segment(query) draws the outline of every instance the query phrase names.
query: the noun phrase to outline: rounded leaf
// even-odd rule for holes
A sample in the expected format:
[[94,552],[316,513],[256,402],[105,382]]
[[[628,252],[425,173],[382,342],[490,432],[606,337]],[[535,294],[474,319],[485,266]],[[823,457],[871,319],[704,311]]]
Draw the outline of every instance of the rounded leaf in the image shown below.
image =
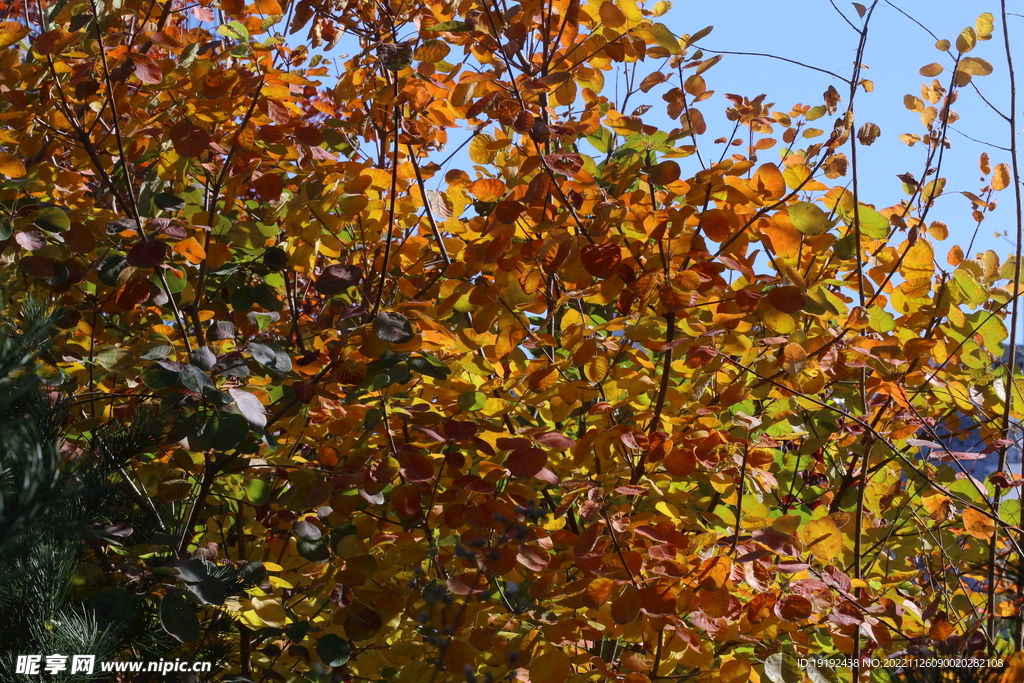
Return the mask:
[[561,650],[553,649],[533,659],[529,666],[530,678],[531,683],[565,683],[572,671],[570,657]]
[[161,601],[159,616],[160,622],[165,631],[181,643],[190,643],[198,639],[200,635],[200,622],[193,611],[182,597],[175,595],[165,595]]
[[316,650],[317,655],[325,665],[332,667],[342,666],[349,661],[351,654],[351,646],[349,642],[334,634],[326,634],[317,641]]
[[831,228],[832,224],[829,220],[827,213],[816,204],[809,202],[796,202],[788,207],[788,215],[794,227],[800,232],[806,235],[815,236],[823,234]]
[[408,319],[403,314],[392,312],[380,312],[373,321],[373,330],[377,337],[383,341],[395,344],[404,344],[414,339],[415,333]]

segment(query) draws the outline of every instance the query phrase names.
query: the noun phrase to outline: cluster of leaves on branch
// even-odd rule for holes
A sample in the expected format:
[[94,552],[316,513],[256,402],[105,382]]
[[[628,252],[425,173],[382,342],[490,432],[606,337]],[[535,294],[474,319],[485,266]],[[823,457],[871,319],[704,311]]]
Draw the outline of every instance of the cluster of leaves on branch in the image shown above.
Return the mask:
[[[121,472],[162,528],[84,545],[76,583],[80,597],[117,587],[160,619],[184,659],[198,654],[214,621],[235,681],[618,681],[796,681],[795,657],[990,651],[1020,610],[1001,572],[1018,560],[1019,503],[999,496],[1021,482],[1008,472],[983,483],[962,474],[956,441],[964,415],[980,424],[990,451],[1006,450],[1009,424],[1024,417],[1021,379],[999,364],[1020,272],[1016,261],[941,246],[951,230],[927,215],[946,190],[942,169],[954,99],[993,66],[969,53],[994,32],[991,14],[963,31],[904,104],[922,115],[921,167],[886,204],[871,204],[857,191],[857,158],[882,132],[854,117],[854,99],[872,88],[857,70],[818,104],[776,109],[764,96],[727,95],[731,135],[709,143],[705,115],[717,107],[704,78],[721,58],[698,49],[709,29],[681,36],[666,23],[671,3],[629,0],[245,1],[40,0],[0,25],[0,245],[9,306],[42,289],[63,309],[49,382],[73,397],[62,452],[90,451],[108,423],[159,413],[169,435]],[[984,156],[972,221],[983,221],[1013,173]],[[856,6],[862,38],[876,6]]]

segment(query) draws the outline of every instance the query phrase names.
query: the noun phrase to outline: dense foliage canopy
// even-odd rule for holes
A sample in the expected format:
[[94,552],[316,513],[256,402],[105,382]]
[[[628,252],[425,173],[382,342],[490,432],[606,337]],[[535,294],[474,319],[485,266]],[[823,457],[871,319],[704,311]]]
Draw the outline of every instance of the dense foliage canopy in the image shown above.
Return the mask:
[[[904,99],[923,127],[900,138],[921,150],[921,170],[904,176],[902,196],[867,198],[858,188],[856,150],[880,136],[878,125],[856,119],[854,101],[872,90],[860,67],[805,105],[777,107],[762,94],[727,95],[731,137],[706,141],[715,56],[698,47],[711,28],[684,34],[685,12],[632,0],[243,1],[10,1],[0,31],[0,279],[9,316],[40,291],[62,310],[52,344],[37,368],[62,415],[60,462],[102,457],[104,434],[142,422],[160,434],[102,471],[124,493],[81,547],[69,601],[137,608],[103,612],[126,632],[159,622],[171,638],[150,648],[172,658],[213,658],[234,681],[525,681],[833,681],[849,669],[795,668],[808,655],[878,657],[899,653],[1008,654],[1019,618],[1020,507],[1010,472],[982,481],[964,475],[957,440],[965,415],[980,429],[992,457],[1004,457],[1024,408],[1022,375],[999,361],[1014,325],[1020,261],[947,243],[950,228],[927,215],[942,193],[953,101],[995,68],[981,54],[999,22],[985,13],[922,68],[922,89]],[[964,221],[980,223],[1019,187],[1012,153],[979,161],[983,182]],[[861,59],[875,6],[854,5]]]

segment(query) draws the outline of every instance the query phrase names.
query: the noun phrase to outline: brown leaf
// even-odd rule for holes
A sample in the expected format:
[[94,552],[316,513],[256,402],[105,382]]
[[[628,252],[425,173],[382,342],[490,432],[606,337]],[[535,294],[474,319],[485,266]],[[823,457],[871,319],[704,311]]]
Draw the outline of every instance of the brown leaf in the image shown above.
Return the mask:
[[869,122],[862,125],[858,131],[857,137],[861,144],[868,146],[870,145],[880,136],[881,132],[878,125]]
[[648,169],[649,179],[652,184],[664,186],[672,183],[679,179],[681,175],[681,171],[678,163],[672,160],[666,160]]
[[587,272],[596,277],[605,278],[613,273],[621,261],[621,249],[617,244],[609,243],[602,244],[588,244],[581,249],[580,259]]
[[205,130],[187,121],[181,121],[173,126],[170,131],[170,136],[175,152],[182,156],[189,157],[197,157],[210,149],[210,137]]
[[583,163],[583,159],[581,155],[574,153],[556,153],[545,156],[545,161],[552,170],[570,176],[574,176],[582,169]]
[[806,597],[799,595],[789,595],[784,597],[775,604],[774,609],[776,616],[785,621],[794,622],[799,622],[809,618],[813,612],[812,604]]

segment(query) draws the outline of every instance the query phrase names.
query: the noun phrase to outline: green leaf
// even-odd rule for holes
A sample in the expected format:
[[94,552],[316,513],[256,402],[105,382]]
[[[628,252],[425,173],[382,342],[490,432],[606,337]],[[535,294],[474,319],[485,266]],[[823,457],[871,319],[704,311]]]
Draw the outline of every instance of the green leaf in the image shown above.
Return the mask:
[[792,655],[788,653],[776,653],[769,656],[764,663],[764,671],[766,676],[774,683],[802,683],[804,678],[803,673],[799,668],[797,659]]
[[252,342],[248,344],[247,349],[254,359],[263,366],[269,369],[284,373],[289,372],[292,368],[292,361],[287,352],[278,345],[274,343],[264,344]]
[[300,539],[308,541],[318,541],[322,536],[320,529],[309,521],[302,520],[294,522],[292,529],[295,536]]
[[963,294],[963,299],[974,305],[978,305],[982,304],[986,301],[987,297],[985,290],[982,286],[969,271],[962,268],[954,271],[954,279],[955,283]]
[[180,54],[179,59],[179,65],[186,68],[190,66],[194,61],[199,52],[200,42],[194,42],[185,47]]
[[260,332],[264,332],[272,324],[276,322],[280,319],[280,315],[276,312],[256,312],[255,311],[247,314],[248,319],[255,324],[256,324]]
[[486,404],[486,396],[480,392],[468,392],[460,395],[458,399],[458,404],[461,409],[468,411],[477,411],[482,409]]
[[816,236],[826,233],[834,223],[829,221],[826,212],[817,205],[810,202],[796,202],[788,207],[788,213],[791,221],[798,231],[806,235]]
[[182,597],[175,595],[165,595],[161,601],[159,616],[161,625],[167,633],[182,643],[192,643],[200,637],[200,622],[193,611]]
[[342,666],[349,661],[351,654],[351,647],[349,642],[334,634],[326,634],[318,640],[316,648],[317,655],[325,665],[332,667]]
[[250,36],[248,31],[243,24],[236,20],[232,20],[227,24],[221,26],[216,30],[220,34],[230,38],[234,38],[243,42],[247,42]]
[[255,505],[265,505],[270,501],[272,494],[272,490],[271,486],[267,481],[257,478],[253,478],[248,481],[244,487],[247,499]]
[[94,613],[97,624],[103,631],[117,631],[122,630],[128,626],[135,620],[136,612],[135,604],[126,591],[120,588],[110,588],[94,595],[89,601],[89,609]]
[[179,376],[181,382],[186,389],[198,394],[202,394],[209,390],[214,389],[214,383],[208,374],[192,364],[183,366]]
[[441,380],[445,379],[451,372],[448,367],[430,354],[424,354],[423,356],[410,359],[409,363],[412,368],[424,375]]
[[609,129],[602,126],[596,133],[587,136],[587,140],[599,153],[607,153],[612,147],[614,143],[614,135]]
[[70,227],[70,220],[65,212],[59,208],[55,207],[46,207],[39,211],[35,220],[34,224],[41,229],[51,232],[62,232],[67,231]]
[[304,539],[298,539],[296,545],[297,550],[302,557],[312,562],[327,562],[331,556],[327,543],[328,537],[323,537],[315,541],[311,541]]
[[202,435],[209,447],[222,452],[235,448],[249,433],[249,423],[242,415],[221,411],[216,411],[207,422]]
[[119,373],[128,371],[132,367],[133,355],[129,350],[116,347],[109,346],[103,348],[96,356],[96,362],[102,367],[110,372]]
[[[884,239],[888,234],[890,224],[888,219],[883,215],[872,208],[861,205],[857,209],[857,216],[859,217],[861,234],[872,239]],[[849,219],[852,223],[853,218],[852,211]]]
[[424,30],[439,32],[464,33],[473,29],[469,23],[462,21],[449,21],[445,22],[441,22]]

